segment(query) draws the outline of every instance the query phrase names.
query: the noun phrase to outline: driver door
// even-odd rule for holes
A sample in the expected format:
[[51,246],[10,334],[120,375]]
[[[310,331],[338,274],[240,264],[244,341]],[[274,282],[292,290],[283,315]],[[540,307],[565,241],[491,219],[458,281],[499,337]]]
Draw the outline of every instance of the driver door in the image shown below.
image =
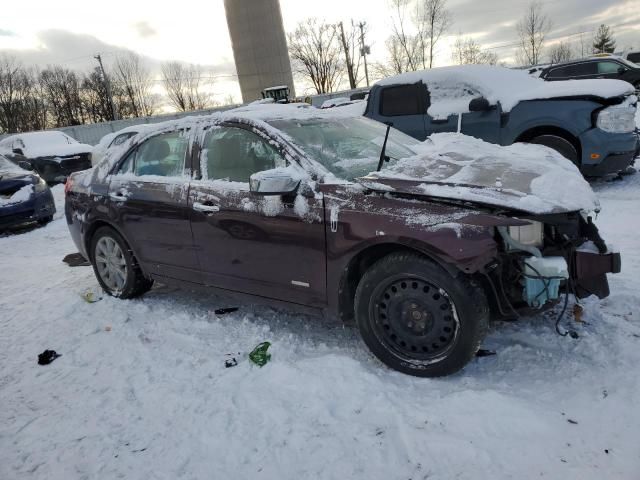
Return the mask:
[[271,140],[241,125],[214,126],[205,133],[199,157],[201,179],[192,181],[189,196],[191,223],[194,240],[205,284],[236,291],[314,307],[323,307],[326,302],[326,282],[324,216],[321,195],[284,195],[260,196],[250,192],[249,179],[253,173],[287,166],[284,157]]

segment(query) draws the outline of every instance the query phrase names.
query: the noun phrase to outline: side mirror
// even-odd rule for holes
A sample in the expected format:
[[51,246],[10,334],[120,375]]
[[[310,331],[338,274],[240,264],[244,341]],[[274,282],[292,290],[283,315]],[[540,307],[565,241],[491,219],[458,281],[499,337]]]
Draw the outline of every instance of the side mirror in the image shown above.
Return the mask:
[[621,67],[618,67],[617,71],[619,75],[621,75],[625,73],[626,71],[625,67],[619,66]]
[[34,170],[32,165],[29,162],[25,161],[19,161],[18,164],[19,167],[25,170],[32,171]]
[[300,179],[294,179],[291,173],[277,169],[273,169],[255,173],[250,176],[250,191],[253,193],[266,196],[271,195],[288,195],[296,192],[300,184]]
[[470,101],[469,106],[469,112],[481,112],[490,110],[491,106],[486,98],[482,97],[476,97]]
[[16,154],[24,156],[23,150],[20,148],[13,148],[13,153]]

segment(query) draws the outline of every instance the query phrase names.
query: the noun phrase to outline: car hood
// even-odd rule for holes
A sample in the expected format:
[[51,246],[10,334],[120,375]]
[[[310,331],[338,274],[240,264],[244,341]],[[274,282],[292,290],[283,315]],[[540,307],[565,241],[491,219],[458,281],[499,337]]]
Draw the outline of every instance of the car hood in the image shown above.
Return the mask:
[[423,143],[417,156],[392,161],[379,172],[374,172],[356,180],[368,189],[384,192],[395,192],[423,197],[429,197],[468,202],[534,214],[543,214],[599,210],[599,205],[596,196],[575,165],[553,150],[543,146],[528,144],[519,144],[503,147],[460,134],[435,134]]
[[24,152],[27,157],[32,159],[37,158],[45,158],[54,157],[51,159],[56,159],[62,157],[66,157],[74,155],[78,155],[91,153],[94,148],[90,145],[78,143],[78,144],[47,146],[30,147]]

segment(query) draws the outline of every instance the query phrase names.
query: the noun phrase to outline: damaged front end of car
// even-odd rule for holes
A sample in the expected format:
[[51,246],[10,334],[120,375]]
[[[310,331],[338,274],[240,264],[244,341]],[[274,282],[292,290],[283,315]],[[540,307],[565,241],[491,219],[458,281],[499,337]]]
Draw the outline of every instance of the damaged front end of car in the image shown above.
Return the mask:
[[621,269],[621,258],[619,253],[605,243],[593,221],[593,217],[581,212],[565,213],[513,218],[519,220],[518,225],[496,227],[496,241],[499,247],[495,261],[487,265],[480,273],[485,277],[487,290],[491,295],[496,312],[501,316],[507,318],[518,316],[518,312],[524,308],[539,309],[553,304],[564,295],[572,294],[579,299],[594,295],[602,299],[610,295],[606,273],[619,273]]

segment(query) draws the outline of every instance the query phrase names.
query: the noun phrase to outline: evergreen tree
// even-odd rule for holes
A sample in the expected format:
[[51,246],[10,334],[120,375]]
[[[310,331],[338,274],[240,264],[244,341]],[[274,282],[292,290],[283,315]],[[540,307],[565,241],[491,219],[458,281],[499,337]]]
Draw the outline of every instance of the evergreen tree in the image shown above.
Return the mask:
[[613,38],[612,33],[610,27],[604,24],[601,24],[596,33],[593,44],[593,53],[613,53],[615,49],[616,43]]

